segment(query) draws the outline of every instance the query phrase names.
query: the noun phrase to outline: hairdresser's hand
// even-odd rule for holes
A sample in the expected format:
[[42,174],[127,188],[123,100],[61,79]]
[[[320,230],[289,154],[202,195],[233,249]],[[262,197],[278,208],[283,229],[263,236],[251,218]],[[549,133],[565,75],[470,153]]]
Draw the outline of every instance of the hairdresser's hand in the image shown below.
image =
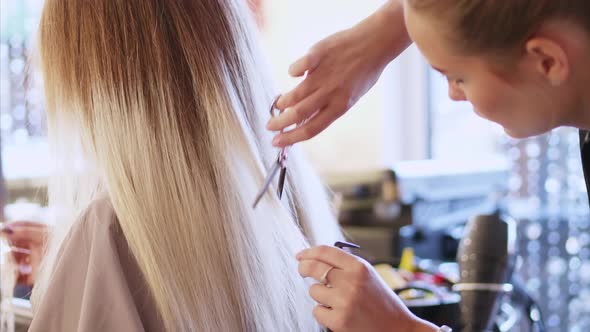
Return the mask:
[[353,28],[339,32],[317,43],[307,54],[292,65],[288,71],[291,76],[300,77],[307,73],[306,77],[295,89],[284,95],[278,100],[277,107],[285,112],[271,120],[266,127],[270,130],[278,131],[308,119],[310,120],[298,128],[275,137],[273,145],[283,147],[314,137],[351,108],[376,82],[386,65],[402,51],[409,43],[404,24],[401,3],[391,0],[377,12]]
[[13,249],[12,252],[14,258],[19,267],[19,271],[22,278],[27,285],[33,285],[41,260],[42,260],[48,234],[48,228],[46,224],[27,221],[14,221],[6,224],[0,227],[0,234],[7,239],[8,242]]
[[321,246],[305,250],[296,256],[299,261],[299,271],[302,276],[312,278],[320,282],[323,275],[332,267],[326,278],[328,286],[319,283],[313,285],[310,289],[310,295],[318,304],[314,310],[314,316],[321,324],[335,332],[367,332],[400,331],[411,332],[436,331],[436,327],[415,317],[389,287],[382,280],[369,263],[340,249],[326,246]]

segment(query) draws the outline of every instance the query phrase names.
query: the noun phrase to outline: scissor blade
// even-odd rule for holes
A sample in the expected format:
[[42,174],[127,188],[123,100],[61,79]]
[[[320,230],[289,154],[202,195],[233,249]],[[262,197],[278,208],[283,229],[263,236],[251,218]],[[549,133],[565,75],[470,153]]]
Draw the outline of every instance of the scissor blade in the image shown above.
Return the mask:
[[265,182],[261,189],[257,195],[253,205],[253,208],[255,208],[264,195],[270,185],[271,182],[273,178],[274,178],[281,167],[279,163],[277,161],[277,164],[276,162],[265,180]]
[[280,172],[278,185],[277,192],[279,199],[282,199],[283,190],[285,182],[286,176],[286,167],[282,167]]

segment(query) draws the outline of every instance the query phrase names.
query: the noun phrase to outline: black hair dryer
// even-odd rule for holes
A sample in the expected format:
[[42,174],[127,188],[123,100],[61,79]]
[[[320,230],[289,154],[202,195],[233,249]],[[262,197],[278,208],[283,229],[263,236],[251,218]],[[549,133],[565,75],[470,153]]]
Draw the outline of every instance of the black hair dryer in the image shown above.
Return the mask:
[[457,255],[460,271],[460,282],[454,286],[454,290],[461,294],[460,310],[461,314],[461,332],[476,332],[493,331],[493,322],[497,313],[501,296],[505,293],[511,292],[513,287],[508,282],[513,271],[516,259],[516,237],[515,222],[511,219],[497,213],[490,215],[480,215],[471,219],[467,225],[465,236],[460,242]]

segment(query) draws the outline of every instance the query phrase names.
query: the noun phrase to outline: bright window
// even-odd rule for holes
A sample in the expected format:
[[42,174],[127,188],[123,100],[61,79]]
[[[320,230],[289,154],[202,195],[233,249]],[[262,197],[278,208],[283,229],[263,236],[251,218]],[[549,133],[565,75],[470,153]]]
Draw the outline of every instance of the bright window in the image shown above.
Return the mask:
[[501,153],[500,141],[505,134],[500,126],[489,121],[481,118],[474,113],[473,108],[468,102],[460,102],[452,101],[448,95],[448,84],[446,78],[441,74],[431,69],[428,74],[429,80],[430,128],[430,153],[432,158],[439,159],[486,158],[494,157]]

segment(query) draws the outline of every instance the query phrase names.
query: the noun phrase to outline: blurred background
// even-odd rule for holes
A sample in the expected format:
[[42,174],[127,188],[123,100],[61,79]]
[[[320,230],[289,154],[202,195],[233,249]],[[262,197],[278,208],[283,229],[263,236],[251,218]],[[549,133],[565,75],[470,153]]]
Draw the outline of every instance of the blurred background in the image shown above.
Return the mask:
[[[469,216],[492,209],[500,209],[516,218],[519,263],[515,269],[528,294],[537,301],[548,331],[590,331],[590,222],[586,192],[581,166],[578,133],[575,129],[562,128],[545,135],[525,140],[515,140],[506,136],[501,128],[476,117],[469,104],[453,102],[448,98],[446,79],[432,70],[413,46],[387,68],[377,85],[343,118],[317,138],[301,145],[334,193],[341,223],[358,242],[374,243],[365,256],[375,261],[399,258],[402,248],[411,247],[419,257],[437,261],[452,261],[457,250],[444,251],[441,247],[423,249],[425,244],[461,238],[456,229],[465,223]],[[41,78],[34,69],[35,35],[43,0],[0,0],[0,109],[2,196],[6,221],[21,220],[44,222],[47,211],[44,185],[48,172],[46,129]],[[278,90],[287,91],[299,82],[287,76],[288,66],[322,38],[353,25],[377,9],[384,2],[380,0],[249,0],[250,5],[259,25],[261,42],[269,59]]]

